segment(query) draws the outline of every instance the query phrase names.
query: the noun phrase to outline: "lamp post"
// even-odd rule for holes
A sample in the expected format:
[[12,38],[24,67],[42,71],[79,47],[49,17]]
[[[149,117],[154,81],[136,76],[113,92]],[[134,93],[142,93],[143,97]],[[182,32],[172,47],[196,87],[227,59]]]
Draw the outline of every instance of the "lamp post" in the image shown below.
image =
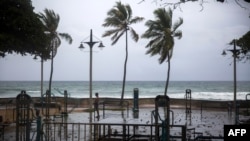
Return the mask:
[[[89,99],[90,97],[89,104],[89,108],[92,109],[92,103],[93,105],[92,98],[92,55],[93,51],[92,50],[94,46],[96,43],[100,43],[98,47],[100,48],[105,47],[102,43],[102,41],[93,41],[93,39],[92,28],[90,31],[90,40],[87,42],[81,42],[80,47],[78,48],[83,49],[84,49],[83,43],[89,44],[88,45],[90,49],[90,62],[89,66],[90,64],[89,69]],[[90,120],[92,120],[92,114],[90,117]]]
[[[236,69],[236,59],[240,52],[240,50],[238,49],[236,49],[236,41],[234,38],[233,45],[234,45],[233,49],[227,50],[228,51],[232,52],[234,60],[233,61],[233,67],[234,73],[233,71],[234,79],[234,102],[233,104],[234,108],[234,112],[235,124],[239,123],[237,121],[237,84]],[[225,49],[222,54],[222,55],[226,55]]]
[[[40,55],[41,61],[41,99],[43,96],[43,59]],[[37,60],[37,55],[35,55],[33,59]]]

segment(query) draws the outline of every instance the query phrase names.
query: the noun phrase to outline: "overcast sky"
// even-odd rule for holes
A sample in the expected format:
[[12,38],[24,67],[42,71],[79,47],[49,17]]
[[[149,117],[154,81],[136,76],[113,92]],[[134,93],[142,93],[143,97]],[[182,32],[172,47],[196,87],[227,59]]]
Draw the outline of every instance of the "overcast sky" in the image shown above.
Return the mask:
[[[209,2],[203,4],[204,10],[200,11],[202,7],[196,2],[192,2],[181,5],[181,9],[175,9],[173,13],[174,21],[180,17],[182,17],[184,21],[183,25],[178,29],[182,30],[183,36],[180,40],[175,39],[174,53],[171,62],[171,68],[170,81],[186,80],[188,81],[197,80],[206,80],[213,81],[226,80],[233,81],[233,59],[229,51],[227,56],[221,56],[223,49],[230,49],[234,47],[227,44],[233,39],[241,37],[245,33],[250,30],[250,10],[242,8],[233,1],[228,1],[224,3],[217,2],[214,0],[208,0]],[[63,41],[54,60],[54,71],[53,80],[64,80],[89,81],[89,47],[85,44],[86,48],[82,51],[78,49],[80,43],[90,35],[91,28],[95,37],[94,40],[101,40],[105,46],[102,50],[98,48],[98,43],[93,48],[93,81],[104,80],[113,80],[122,81],[123,75],[123,68],[125,56],[125,35],[112,47],[110,37],[102,38],[102,34],[109,28],[102,27],[104,20],[107,16],[107,12],[115,5],[116,0],[33,0],[32,3],[35,12],[42,12],[46,8],[51,9],[60,15],[61,20],[59,24],[58,31],[68,33],[72,36],[73,42],[71,45]],[[129,37],[128,44],[129,48],[129,52],[127,68],[127,80],[148,80],[165,81],[167,74],[167,63],[159,64],[158,60],[159,56],[152,57],[145,54],[146,50],[145,46],[149,40],[141,39],[136,43]],[[28,55],[24,57],[16,54],[8,55],[4,58],[0,58],[0,80],[40,80],[41,68],[40,60],[34,60],[32,56]],[[132,26],[140,36],[146,29],[145,22],[150,19],[154,20],[153,11],[161,6],[151,2],[154,0],[148,0],[138,5],[139,0],[121,0],[122,3],[130,5],[133,11],[133,16],[141,16],[146,19],[142,22]],[[237,80],[250,80],[250,63],[239,63],[237,65]],[[50,61],[44,62],[44,80],[49,80],[50,66]],[[243,2],[244,7],[250,7],[250,5]]]

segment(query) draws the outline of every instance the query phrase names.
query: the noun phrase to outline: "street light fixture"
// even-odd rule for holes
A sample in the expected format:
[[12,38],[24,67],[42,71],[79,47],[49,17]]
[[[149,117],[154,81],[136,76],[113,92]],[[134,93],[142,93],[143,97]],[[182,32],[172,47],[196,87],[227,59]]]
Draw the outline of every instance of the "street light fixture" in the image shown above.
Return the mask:
[[[105,47],[102,42],[102,40],[101,42],[98,38],[99,41],[93,41],[93,39],[92,28],[90,31],[90,40],[87,42],[81,42],[80,46],[79,47],[80,49],[84,49],[85,47],[84,48],[83,43],[88,44],[90,48],[90,63],[89,70],[90,68],[89,73],[90,73],[89,76],[89,97],[90,99],[89,104],[89,108],[92,109],[92,103],[93,105],[92,98],[92,55],[93,51],[92,50],[93,46],[97,43],[100,43],[98,47],[101,48]],[[90,118],[91,120],[92,118],[92,114]]]
[[228,51],[232,52],[234,60],[233,62],[234,66],[233,65],[234,71],[234,105],[233,103],[234,108],[234,112],[235,124],[239,123],[237,121],[237,85],[236,70],[236,59],[238,56],[240,52],[240,49],[236,49],[236,41],[234,38],[233,45],[234,45],[233,49],[228,50],[224,50],[222,54],[223,55],[225,56],[226,55],[226,51]]

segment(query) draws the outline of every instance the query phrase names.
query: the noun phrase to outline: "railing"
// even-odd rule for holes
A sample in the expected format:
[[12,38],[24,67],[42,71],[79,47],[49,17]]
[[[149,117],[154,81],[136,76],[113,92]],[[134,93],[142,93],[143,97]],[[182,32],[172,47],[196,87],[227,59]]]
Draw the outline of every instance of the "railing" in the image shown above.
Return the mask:
[[208,140],[214,140],[212,139],[220,140],[224,140],[224,137],[222,136],[204,136],[202,132],[197,132],[196,133],[195,128],[189,128],[191,129],[187,129],[187,140],[189,141],[193,141]]
[[[124,141],[137,140],[141,139],[139,140],[159,141],[161,137],[161,133],[159,133],[160,137],[156,137],[155,135],[155,131],[158,127],[157,131],[161,131],[161,125],[149,124],[123,124],[101,123],[60,123],[52,122],[50,123],[44,123],[43,126],[43,130],[48,129],[50,130],[48,131],[43,131],[42,137],[41,141],[98,141],[119,140]],[[171,128],[181,128],[181,135],[177,136],[172,136],[170,135],[171,138],[179,138],[183,141],[186,141],[186,126],[182,125],[172,125]],[[49,128],[45,127],[49,125]],[[178,132],[180,131],[179,129]]]
[[201,132],[197,132],[196,133],[195,128],[189,128],[191,129],[187,129],[187,136],[188,140],[194,140],[198,137],[203,136],[203,133]]

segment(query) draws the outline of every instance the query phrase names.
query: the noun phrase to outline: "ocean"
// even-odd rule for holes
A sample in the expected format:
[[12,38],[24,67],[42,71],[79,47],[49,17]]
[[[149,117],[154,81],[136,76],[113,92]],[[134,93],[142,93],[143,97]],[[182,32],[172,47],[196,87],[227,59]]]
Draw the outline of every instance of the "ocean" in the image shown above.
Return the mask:
[[[233,100],[234,85],[233,81],[170,81],[167,95],[171,98],[184,98],[186,90],[190,88],[192,99],[217,100]],[[3,98],[15,97],[23,90],[32,97],[41,97],[41,81],[0,81],[0,97]],[[139,91],[139,98],[153,98],[159,95],[163,95],[165,87],[165,81],[126,81],[125,92],[124,98],[133,98],[133,94],[136,87]],[[52,90],[53,96],[63,96],[62,94],[66,89],[70,97],[79,98],[89,98],[89,81],[53,81],[52,86]],[[93,81],[92,92],[93,97],[95,92],[99,92],[99,97],[103,97],[120,98],[121,96],[122,85],[122,81]],[[237,100],[246,100],[246,94],[250,94],[250,81],[237,81]],[[43,85],[43,92],[47,91],[49,82],[47,80]],[[250,96],[247,98],[250,99]]]

